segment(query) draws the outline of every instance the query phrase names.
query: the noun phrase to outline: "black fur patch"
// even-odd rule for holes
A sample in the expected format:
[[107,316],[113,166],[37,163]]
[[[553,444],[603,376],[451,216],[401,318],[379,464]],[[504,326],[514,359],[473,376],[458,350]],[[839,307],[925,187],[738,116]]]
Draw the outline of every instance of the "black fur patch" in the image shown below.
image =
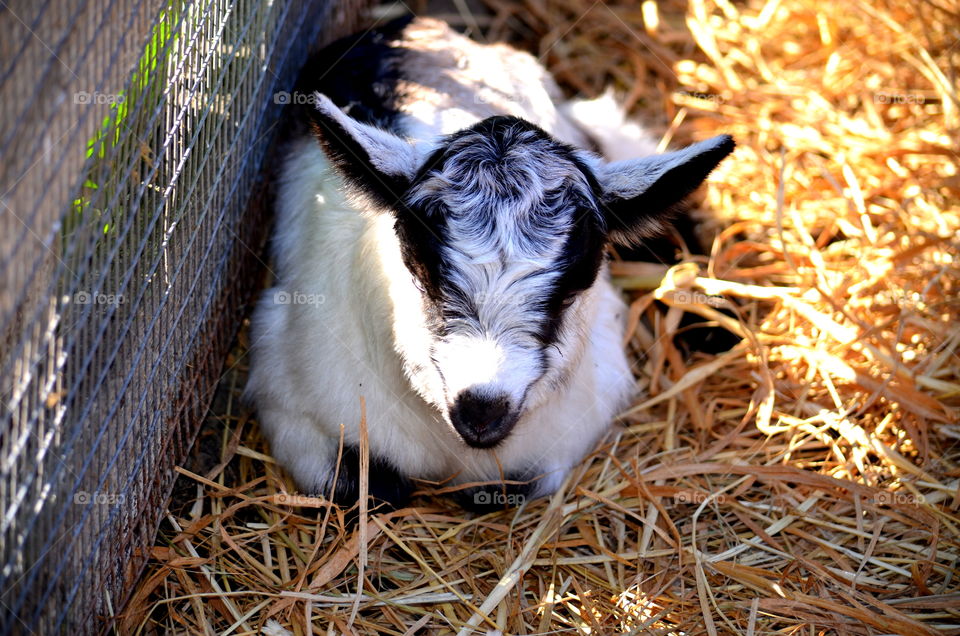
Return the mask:
[[[540,338],[546,346],[556,341],[563,313],[577,294],[592,286],[605,257],[605,247],[608,241],[608,237],[597,210],[593,202],[584,201],[577,213],[574,229],[569,235],[563,251],[564,255],[562,263],[558,264],[563,273],[551,297],[545,300],[548,319]],[[599,201],[601,194],[600,187],[589,168],[574,157],[573,160],[588,179],[594,192],[595,200]]]
[[396,210],[395,230],[400,242],[402,259],[415,278],[418,284],[434,304],[439,304],[443,300],[442,273],[446,267],[443,259],[442,248],[448,241],[445,217],[441,211],[431,212],[422,208],[412,208],[404,204]]
[[[368,494],[377,502],[385,502],[394,507],[400,508],[407,503],[414,489],[411,481],[399,473],[389,461],[371,455],[369,469]],[[360,473],[360,453],[358,448],[353,446],[345,446],[340,462],[339,471],[333,499],[341,507],[351,507],[359,501]]]
[[[401,77],[403,49],[399,44],[413,16],[404,16],[363,33],[349,36],[333,42],[311,57],[301,71],[296,87],[299,95],[311,95],[316,91],[324,94],[353,118],[361,122],[397,132],[397,123],[400,113],[397,106],[401,98],[396,87]],[[299,115],[308,124],[311,105],[302,103],[303,109]]]

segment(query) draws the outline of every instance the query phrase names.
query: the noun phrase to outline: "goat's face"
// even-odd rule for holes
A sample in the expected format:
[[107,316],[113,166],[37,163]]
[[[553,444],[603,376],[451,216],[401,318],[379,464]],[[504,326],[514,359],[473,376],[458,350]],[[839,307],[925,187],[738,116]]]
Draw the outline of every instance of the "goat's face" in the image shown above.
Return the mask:
[[484,448],[503,440],[527,408],[535,407],[545,392],[536,390],[539,384],[557,385],[578,361],[589,327],[573,306],[584,291],[592,286],[599,270],[606,240],[598,208],[600,189],[590,169],[576,152],[532,125],[512,117],[496,117],[454,135],[426,159],[404,195],[396,226],[404,260],[414,284],[422,291],[421,315],[430,334],[428,351],[403,351],[405,359],[426,370],[420,383],[429,400],[441,407],[448,421],[468,444]]
[[396,346],[414,388],[439,411],[467,444],[481,448],[493,447],[508,435],[527,410],[537,407],[553,388],[560,387],[579,364],[592,321],[591,293],[610,241],[630,242],[656,232],[673,205],[693,190],[734,146],[728,137],[716,138],[676,153],[612,164],[558,142],[534,125],[513,117],[493,117],[447,138],[429,154],[405,140],[352,120],[322,96],[318,96],[317,133],[322,144],[353,190],[392,216],[405,271],[390,272]]

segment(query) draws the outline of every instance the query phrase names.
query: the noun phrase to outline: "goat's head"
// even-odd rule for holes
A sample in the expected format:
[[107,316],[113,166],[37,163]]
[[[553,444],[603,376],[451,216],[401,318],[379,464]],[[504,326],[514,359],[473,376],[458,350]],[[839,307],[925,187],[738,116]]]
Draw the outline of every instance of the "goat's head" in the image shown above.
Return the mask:
[[675,205],[696,188],[735,145],[730,137],[717,137],[676,152],[607,164],[593,155],[558,142],[540,128],[515,117],[493,117],[448,137],[437,146],[428,149],[350,118],[325,97],[318,95],[314,127],[323,147],[353,191],[392,218],[405,270],[390,272],[396,346],[414,388],[439,411],[469,446],[486,448],[503,441],[526,411],[535,407],[576,368],[590,333],[594,310],[592,295],[608,242],[631,243],[659,232]]

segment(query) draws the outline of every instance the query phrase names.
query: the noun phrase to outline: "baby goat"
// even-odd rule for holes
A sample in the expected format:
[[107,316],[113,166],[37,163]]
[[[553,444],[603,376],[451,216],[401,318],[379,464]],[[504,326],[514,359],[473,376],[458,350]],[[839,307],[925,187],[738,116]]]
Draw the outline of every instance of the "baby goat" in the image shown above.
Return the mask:
[[[634,378],[622,345],[625,304],[609,281],[606,257],[608,243],[633,243],[660,232],[677,203],[694,190],[735,145],[729,136],[716,137],[676,152],[608,163],[591,151],[591,132],[557,106],[560,95],[546,71],[530,56],[503,45],[478,45],[433,19],[402,20],[330,46],[305,68],[296,97],[310,96],[311,106],[291,109],[302,124],[289,146],[279,181],[273,251],[279,280],[261,299],[253,318],[251,371],[248,386],[273,453],[304,490],[353,504],[358,496],[361,396],[365,399],[370,458],[369,494],[399,504],[408,496],[414,479],[457,484],[506,481],[511,498],[551,494],[610,426],[613,417],[634,396]],[[500,485],[460,492],[467,505],[499,502]]]

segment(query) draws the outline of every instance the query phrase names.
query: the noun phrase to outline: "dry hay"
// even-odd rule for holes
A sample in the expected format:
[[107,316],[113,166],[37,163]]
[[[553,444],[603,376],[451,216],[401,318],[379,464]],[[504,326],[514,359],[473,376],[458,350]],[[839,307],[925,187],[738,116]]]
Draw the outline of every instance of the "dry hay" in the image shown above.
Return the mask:
[[[528,38],[568,89],[594,93],[610,82],[627,95],[636,112],[663,124],[664,140],[680,142],[729,131],[740,146],[712,177],[705,204],[710,257],[689,256],[675,268],[619,261],[613,270],[633,299],[630,342],[644,399],[627,411],[625,423],[555,497],[485,516],[467,515],[446,499],[425,495],[396,513],[364,512],[356,532],[322,499],[297,498],[238,401],[244,375],[243,338],[224,382],[223,403],[204,431],[215,452],[199,475],[187,469],[133,601],[115,625],[119,633],[255,633],[274,620],[293,633],[478,633],[617,632],[680,634],[798,633],[901,634],[960,633],[960,452],[960,358],[957,140],[960,3],[944,0],[834,3],[790,0],[733,4],[723,1],[597,3],[568,0],[493,1],[489,30]],[[683,311],[696,313],[742,337],[728,354],[683,356],[673,340]]]

